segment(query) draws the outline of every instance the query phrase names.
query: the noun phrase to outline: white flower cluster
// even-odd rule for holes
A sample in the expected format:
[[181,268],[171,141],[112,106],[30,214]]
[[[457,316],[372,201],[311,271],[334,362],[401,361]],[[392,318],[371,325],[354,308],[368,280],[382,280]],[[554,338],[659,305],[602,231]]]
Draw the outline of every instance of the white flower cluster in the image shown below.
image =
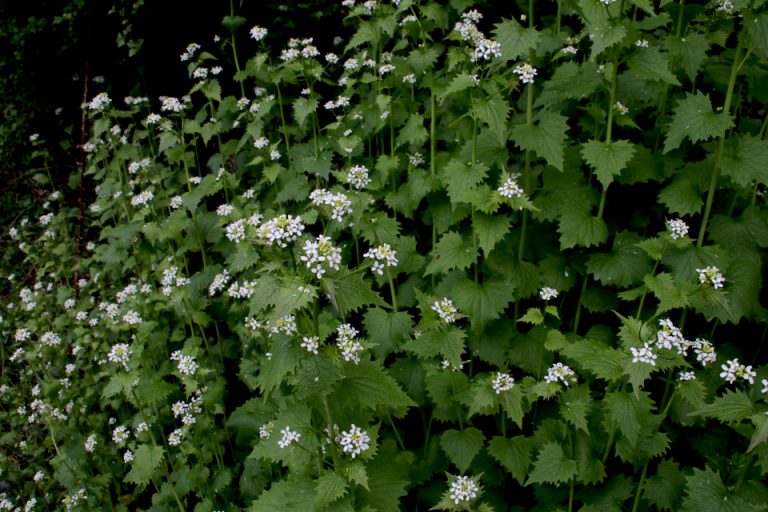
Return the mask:
[[108,355],[108,359],[110,362],[122,365],[127,372],[128,369],[128,364],[127,364],[132,353],[128,344],[123,343],[119,343],[112,346]]
[[349,453],[353,459],[364,451],[369,449],[370,437],[365,431],[353,424],[352,424],[349,431],[343,431],[337,436],[336,441],[341,446],[343,453]]
[[142,320],[140,316],[137,312],[133,310],[129,310],[124,316],[123,314],[123,320],[126,324],[131,325],[135,325],[140,324]]
[[371,271],[383,276],[385,267],[395,267],[398,263],[396,251],[392,250],[391,246],[385,243],[374,248],[369,249],[363,256],[374,260]]
[[161,290],[166,297],[171,295],[174,287],[181,287],[189,285],[191,281],[189,278],[185,278],[179,275],[179,269],[175,266],[171,266],[163,270],[163,275],[161,282],[162,287]]
[[103,111],[111,104],[111,100],[106,92],[102,92],[95,96],[88,104],[88,109],[92,111],[99,112]]
[[303,337],[302,344],[301,342],[301,347],[306,349],[309,352],[316,355],[318,354],[319,344],[319,336],[312,336],[310,337]]
[[753,370],[751,365],[747,366],[740,363],[738,358],[726,361],[726,364],[721,365],[723,372],[720,373],[720,377],[726,380],[728,383],[733,384],[738,379],[742,379],[754,385],[754,379],[757,373]]
[[679,355],[686,356],[687,354],[687,349],[692,345],[689,341],[685,339],[681,331],[668,318],[659,320],[660,329],[657,333],[656,347],[659,349],[663,349],[676,350]]
[[539,295],[542,300],[547,301],[557,298],[560,292],[554,288],[548,287],[544,287],[539,290]]
[[145,190],[135,195],[131,198],[131,202],[132,206],[137,207],[147,207],[148,205],[154,198],[153,192],[150,190]]
[[315,240],[306,240],[302,249],[304,254],[300,256],[300,260],[305,262],[307,268],[319,279],[325,274],[327,270],[324,265],[333,270],[339,270],[341,261],[341,249],[333,245],[330,237],[321,235]]
[[349,324],[342,324],[337,329],[337,345],[345,361],[351,361],[358,365],[360,361],[360,352],[362,352],[363,348],[362,344],[355,337],[359,334],[358,330]]
[[483,16],[476,10],[471,10],[461,14],[462,19],[454,25],[454,31],[459,33],[462,40],[469,42],[474,46],[470,59],[474,62],[491,59],[502,56],[501,47],[500,43],[488,38],[478,29],[476,25]]
[[250,37],[256,41],[260,41],[264,39],[268,33],[268,29],[258,26],[253,26],[250,30]]
[[145,158],[139,161],[134,161],[129,164],[128,170],[131,175],[134,175],[141,170],[148,169],[151,165],[151,161],[149,158]]
[[666,220],[666,227],[670,237],[674,240],[682,238],[687,236],[689,231],[689,226],[681,219]]
[[302,223],[300,215],[295,217],[290,215],[283,214],[265,222],[257,228],[256,233],[258,239],[266,241],[270,246],[274,244],[281,248],[285,248],[289,242],[295,241],[303,232],[305,227]]
[[729,15],[733,13],[735,8],[734,3],[730,0],[718,0],[716,10],[718,12],[723,12]]
[[84,488],[80,488],[75,494],[67,496],[61,501],[64,507],[67,512],[79,509],[81,502],[87,501],[88,497]]
[[174,97],[170,97],[160,96],[161,106],[161,111],[169,111],[178,113],[183,109],[183,105],[179,99]]
[[708,266],[702,269],[695,269],[698,273],[699,282],[707,287],[711,286],[715,289],[723,288],[725,278],[716,266]]
[[215,276],[212,282],[209,286],[209,296],[214,296],[223,289],[229,282],[231,278],[229,271],[225,269],[220,273]]
[[225,234],[228,239],[233,242],[238,243],[246,240],[246,221],[243,219],[238,219],[225,226]]
[[534,78],[537,74],[537,69],[532,66],[528,63],[516,66],[513,72],[518,75],[522,83],[526,84],[530,84],[534,82]]
[[717,358],[713,345],[709,341],[699,338],[693,341],[687,340],[679,329],[668,318],[659,320],[659,329],[656,334],[655,343],[647,341],[640,347],[630,347],[633,363],[644,363],[655,367],[658,356],[654,350],[673,350],[682,356],[687,356],[687,350],[693,348],[697,360],[705,367],[709,364],[715,362]]
[[266,327],[270,334],[275,334],[282,333],[288,336],[296,335],[297,331],[297,325],[295,316],[291,315],[287,315],[278,319],[273,323],[268,323]]
[[186,355],[181,352],[183,351],[177,350],[171,354],[170,360],[177,362],[177,368],[180,374],[191,376],[195,374],[198,368],[198,364],[193,356]]
[[340,222],[342,221],[344,216],[352,213],[351,202],[344,193],[332,193],[324,189],[315,189],[310,195],[310,200],[317,206],[321,206],[326,205],[331,207],[331,218]]
[[431,309],[436,312],[442,321],[448,324],[455,322],[458,311],[451,300],[447,298],[444,298],[439,301],[435,301]]
[[221,217],[225,217],[231,215],[234,211],[234,207],[230,204],[224,203],[226,204],[223,204],[218,206],[216,211],[217,215]]
[[348,171],[346,177],[348,183],[358,189],[365,189],[371,182],[369,175],[369,171],[367,167],[362,165],[354,165]]
[[572,45],[567,45],[561,49],[561,53],[568,55],[575,55],[578,53],[578,49]]
[[281,430],[281,438],[278,442],[278,446],[281,448],[285,448],[291,445],[299,442],[301,435],[300,433],[291,430],[289,426],[287,426]]
[[637,364],[639,362],[648,364],[655,367],[656,363],[657,355],[653,351],[652,347],[649,342],[645,342],[643,346],[639,348],[635,347],[631,347],[630,349],[633,357],[632,362]]
[[423,156],[421,152],[416,152],[410,155],[409,156],[409,164],[414,167],[419,167],[425,163],[424,157]]
[[196,416],[202,412],[202,395],[199,390],[191,397],[190,402],[178,401],[173,404],[171,408],[173,414],[176,418],[181,417],[181,420],[184,425],[191,425],[196,423]]
[[260,439],[269,439],[271,435],[272,431],[274,427],[273,423],[271,421],[265,424],[264,424],[259,427],[259,435]]
[[513,388],[515,384],[514,378],[510,375],[505,373],[497,372],[495,376],[492,380],[492,385],[493,389],[496,394],[500,394]]
[[618,114],[623,116],[628,114],[629,112],[629,108],[625,106],[622,102],[617,101],[614,105],[613,107],[617,112]]
[[120,425],[114,429],[112,435],[112,439],[115,444],[119,446],[123,446],[130,436],[130,431],[125,425]]
[[172,446],[178,446],[182,441],[185,434],[184,428],[179,428],[170,433],[168,440],[168,444]]
[[40,340],[44,345],[53,347],[54,346],[58,346],[61,342],[61,337],[57,334],[51,331],[48,331],[42,335]]
[[249,281],[245,280],[242,284],[235,282],[230,285],[227,291],[228,296],[233,297],[231,298],[247,299],[251,297],[255,291],[257,283],[257,280]]
[[200,48],[201,48],[199,44],[195,43],[191,43],[186,47],[186,51],[180,55],[180,60],[183,62],[190,60]]
[[697,360],[705,367],[710,363],[716,362],[717,356],[714,347],[711,342],[697,337],[692,343],[692,346],[696,355]]
[[696,380],[695,372],[691,371],[681,371],[678,375],[678,380],[682,382],[683,381],[689,381]]
[[577,378],[575,372],[567,366],[563,365],[560,361],[548,369],[547,374],[544,379],[548,383],[553,383],[562,382],[567,387],[577,382]]
[[320,53],[315,45],[313,45],[313,38],[307,38],[303,39],[291,38],[288,42],[288,49],[283,50],[280,57],[282,61],[289,62],[297,59],[300,57],[308,59],[309,58],[315,57],[320,55]]
[[466,476],[459,476],[450,484],[449,493],[450,498],[454,503],[455,505],[464,504],[469,504],[472,500],[476,499],[479,491],[479,487],[475,480]]
[[523,197],[524,191],[517,182],[517,178],[521,175],[518,173],[513,173],[497,190],[499,194],[506,198]]

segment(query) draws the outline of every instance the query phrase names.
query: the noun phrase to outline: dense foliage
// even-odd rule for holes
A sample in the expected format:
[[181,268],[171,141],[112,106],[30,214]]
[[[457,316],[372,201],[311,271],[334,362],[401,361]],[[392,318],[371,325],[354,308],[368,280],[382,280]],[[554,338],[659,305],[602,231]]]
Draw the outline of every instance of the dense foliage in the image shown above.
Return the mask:
[[0,510],[360,511],[417,510],[765,510],[768,506],[768,368],[765,364],[764,250],[768,245],[766,103],[768,16],[764,1],[671,2],[588,0],[527,3],[491,20],[470,1],[343,1],[350,37],[325,48],[305,33],[284,41],[232,12],[213,41],[192,43],[180,54],[193,85],[184,98],[91,95],[83,106],[91,127],[82,179],[77,168],[61,190],[48,190],[42,213],[4,229],[0,370]]

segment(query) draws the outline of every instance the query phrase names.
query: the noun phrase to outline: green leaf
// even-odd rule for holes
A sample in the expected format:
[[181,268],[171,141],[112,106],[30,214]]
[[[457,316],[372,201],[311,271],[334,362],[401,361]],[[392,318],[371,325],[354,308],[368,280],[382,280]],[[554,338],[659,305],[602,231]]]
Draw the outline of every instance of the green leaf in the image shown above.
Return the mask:
[[542,446],[538,453],[537,458],[525,484],[527,486],[536,483],[560,484],[568,482],[577,475],[578,470],[576,461],[565,456],[562,446],[556,442],[548,442]]
[[606,241],[608,234],[608,229],[603,219],[593,216],[587,211],[573,209],[566,212],[560,219],[559,225],[557,230],[560,235],[560,246],[563,250],[579,246],[588,247],[601,244]]
[[448,195],[453,203],[462,202],[469,202],[467,193],[477,188],[477,185],[481,183],[487,175],[488,167],[480,162],[474,165],[466,164],[457,159],[452,159],[448,164],[444,166],[440,174],[440,178],[446,185]]
[[492,32],[496,41],[501,45],[502,55],[505,60],[515,60],[522,56],[527,55],[530,50],[535,48],[539,43],[542,35],[534,29],[522,27],[515,19],[505,19],[500,23],[496,24],[495,28]]
[[376,458],[367,465],[368,479],[368,501],[375,510],[401,510],[400,498],[407,494],[406,488],[410,485],[409,475],[414,463],[414,456],[412,452],[400,451],[392,439],[383,441]]
[[478,375],[471,384],[467,393],[463,393],[459,399],[461,403],[468,408],[468,416],[471,417],[477,415],[495,415],[498,411],[498,403],[497,396],[490,384],[488,375],[484,375],[481,379]]
[[261,360],[259,367],[259,374],[256,376],[255,381],[263,393],[268,393],[280,386],[288,375],[292,373],[299,365],[302,355],[302,349],[296,343],[292,343],[290,337],[280,334],[275,334],[272,339],[271,348],[272,357]]
[[675,109],[665,140],[664,154],[679,147],[685,137],[689,138],[692,143],[707,140],[711,138],[723,136],[733,124],[732,116],[727,113],[714,113],[709,96],[697,91],[696,95],[687,93],[685,98],[679,101]]
[[625,140],[618,140],[610,143],[606,143],[595,140],[591,140],[583,144],[581,153],[587,163],[594,169],[598,180],[606,188],[613,180],[614,176],[618,176],[631,159],[635,150],[633,144]]
[[623,23],[615,24],[608,22],[591,28],[594,35],[592,42],[592,47],[589,59],[594,62],[599,55],[607,49],[621,42],[627,34],[627,29]]
[[352,273],[350,272],[337,279],[323,279],[328,297],[341,314],[345,316],[357,310],[366,305],[384,306],[386,304],[377,293],[372,290],[370,284],[358,273]]
[[420,114],[417,113],[410,116],[403,127],[399,131],[395,141],[395,149],[405,146],[416,148],[421,148],[427,139],[428,134],[424,124],[424,117]]
[[762,14],[746,17],[745,15],[744,25],[746,28],[748,33],[758,48],[762,51],[763,55],[768,55],[768,13],[763,12]]
[[317,110],[318,104],[318,100],[314,98],[298,97],[293,103],[293,114],[296,121],[300,127],[303,127],[308,117],[312,115]]
[[620,431],[631,447],[636,447],[644,423],[651,414],[651,410],[653,403],[646,392],[633,393],[617,392],[608,392],[603,400],[608,415],[611,419],[618,427]]
[[262,493],[256,501],[254,501],[248,510],[250,512],[273,512],[278,510],[282,512],[305,512],[309,510],[314,510],[315,504],[315,488],[314,484],[311,480],[304,478],[297,480],[283,480],[275,482],[271,485],[270,489]]
[[747,453],[751,452],[752,450],[768,441],[768,417],[764,414],[754,414],[751,419],[755,427],[755,430],[751,437],[749,446],[747,450]]
[[407,62],[413,69],[417,77],[436,63],[437,60],[443,52],[443,47],[437,43],[425,46],[420,46],[411,51],[407,58]]
[[512,420],[519,428],[523,429],[523,420],[524,416],[523,403],[524,393],[521,386],[516,386],[500,394],[499,399],[503,410],[506,414],[508,418]]
[[660,510],[666,510],[671,511],[679,509],[685,483],[685,477],[681,471],[677,463],[672,460],[664,460],[658,464],[655,475],[647,479],[645,483],[643,496]]
[[416,405],[400,387],[394,379],[379,365],[372,362],[362,361],[357,365],[351,365],[346,370],[346,376],[341,383],[338,392],[345,396],[354,400],[368,408],[375,409],[379,406],[383,406],[394,409],[414,406]]
[[498,242],[509,232],[511,225],[511,220],[509,216],[504,214],[494,215],[488,215],[481,213],[476,213],[473,222],[473,228],[478,240],[479,245],[483,252],[486,258]]
[[695,82],[696,76],[704,63],[708,57],[707,53],[710,47],[709,39],[703,34],[695,32],[689,31],[684,38],[676,37],[666,37],[665,45],[674,61],[679,61],[690,82]]
[[441,103],[448,96],[455,93],[463,91],[469,88],[475,87],[477,84],[473,78],[468,73],[462,73],[453,77],[448,85],[437,93],[437,98]]
[[524,315],[516,321],[521,322],[528,323],[534,325],[541,325],[544,321],[544,316],[540,308],[529,308]]
[[326,471],[318,477],[315,484],[315,490],[314,503],[317,508],[321,509],[343,497],[347,492],[347,480],[343,477],[338,475],[332,471]]
[[712,470],[706,465],[704,470],[694,468],[692,475],[686,477],[685,495],[682,508],[682,512],[700,512],[704,510],[708,512],[744,512],[750,510],[764,510],[764,508],[751,505],[739,495],[728,489],[722,480],[719,473]]
[[379,36],[373,21],[361,21],[355,33],[350,40],[345,49],[345,53],[352,49],[367,43],[372,43],[376,42]]
[[621,232],[615,236],[612,250],[608,253],[592,253],[587,262],[587,269],[597,280],[606,285],[611,285],[623,287],[627,287],[642,279],[645,274],[650,271],[650,260],[636,244],[641,241],[640,236],[630,232]]
[[164,380],[160,377],[156,375],[145,376],[140,377],[138,386],[136,389],[136,394],[142,404],[150,405],[165,400],[173,391],[177,390],[177,386]]
[[148,484],[154,472],[160,465],[163,459],[164,449],[160,446],[142,444],[134,451],[134,459],[131,464],[131,469],[125,476],[124,481],[135,484],[142,487]]
[[368,476],[365,464],[359,461],[348,463],[343,469],[343,471],[350,482],[352,482],[362,487],[367,490],[369,489],[368,484]]
[[590,340],[585,340],[568,345],[560,353],[575,361],[585,369],[589,370],[599,378],[612,382],[622,378],[624,374],[623,370],[624,366],[623,361],[626,355],[617,349],[608,346],[601,342]]
[[493,437],[488,444],[488,453],[502,465],[512,476],[518,483],[522,485],[526,477],[531,460],[531,453],[534,445],[533,440],[522,435],[510,438],[502,437]]
[[667,60],[656,47],[650,47],[646,48],[639,48],[627,58],[627,63],[634,73],[639,77],[646,80],[657,81],[672,85],[680,85],[679,81],[669,69]]
[[471,243],[465,242],[458,233],[451,231],[442,236],[440,240],[435,246],[432,252],[432,258],[425,271],[425,275],[440,273],[445,274],[454,269],[463,269],[467,268],[477,260],[479,254],[477,250]]
[[665,272],[654,275],[648,274],[644,279],[644,283],[660,302],[656,312],[660,313],[678,308],[684,308],[689,305],[689,301],[684,289],[679,286],[672,275]]
[[408,313],[400,311],[396,312],[392,311],[391,312],[380,308],[371,308],[363,315],[363,324],[368,334],[368,338],[377,345],[374,349],[378,359],[382,359],[392,352],[397,350],[401,344],[410,334],[413,322],[411,317]]
[[551,78],[544,82],[542,94],[537,94],[535,106],[551,106],[567,99],[577,99],[589,97],[602,83],[602,78],[595,63],[587,62],[580,65],[574,62],[565,62],[556,68]]
[[473,427],[468,427],[461,431],[452,429],[445,431],[441,436],[441,445],[448,457],[457,467],[461,473],[465,473],[476,455],[482,449],[485,438],[481,431]]
[[499,317],[513,299],[515,286],[509,281],[498,278],[494,276],[481,284],[468,279],[464,273],[456,272],[446,277],[437,290],[439,294],[447,296],[452,295],[456,305],[461,312],[469,316],[472,329],[479,332],[491,321]]
[[670,212],[679,214],[683,216],[688,215],[694,215],[700,212],[704,203],[702,197],[701,192],[697,186],[688,179],[679,176],[671,180],[673,181],[658,194],[659,202],[665,205]]
[[496,137],[499,142],[504,142],[507,138],[507,119],[510,109],[509,104],[498,94],[487,96],[473,97],[472,102],[472,113],[474,117],[488,125],[490,130]]
[[540,157],[545,159],[549,164],[561,171],[564,169],[564,146],[566,139],[566,133],[568,129],[567,118],[553,112],[543,111],[536,116],[536,124],[517,124],[512,127],[512,139],[518,147],[525,151],[533,151]]
[[449,361],[450,365],[457,366],[461,365],[461,359],[464,352],[464,341],[466,334],[462,329],[454,328],[450,328],[439,332],[431,331],[423,334],[418,338],[412,340],[405,345],[406,349],[426,359],[439,356]]
[[762,184],[768,184],[768,168],[765,164],[768,160],[768,141],[749,134],[744,134],[736,138],[736,143],[731,146],[722,159],[722,174],[731,178],[734,183],[746,188],[751,188],[754,182]]
[[580,385],[573,388],[570,388],[560,395],[559,400],[559,409],[561,417],[567,422],[588,434],[589,432],[587,421],[587,416],[589,413],[593,402],[590,396],[589,387],[585,385]]
[[697,411],[690,413],[691,416],[704,416],[714,418],[722,422],[738,422],[749,417],[755,413],[755,406],[747,393],[742,391],[727,390],[722,396],[714,399],[712,403],[705,405]]

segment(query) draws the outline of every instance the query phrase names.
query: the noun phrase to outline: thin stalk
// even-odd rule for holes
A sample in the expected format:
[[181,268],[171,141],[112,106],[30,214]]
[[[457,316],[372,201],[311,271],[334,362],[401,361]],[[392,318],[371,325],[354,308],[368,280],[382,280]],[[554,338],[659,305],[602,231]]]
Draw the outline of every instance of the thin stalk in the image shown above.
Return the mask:
[[398,311],[397,302],[397,296],[393,278],[392,277],[390,269],[387,265],[386,270],[386,274],[389,285],[390,292],[391,296],[391,301],[392,309],[395,313]]
[[639,481],[638,482],[637,489],[635,493],[635,499],[633,505],[632,512],[637,512],[640,502],[642,494],[642,487],[644,484],[647,473],[648,465],[648,461],[646,461],[642,469]]
[[[714,166],[707,195],[704,212],[696,244],[697,248],[701,248],[703,245],[707,226],[720,173],[722,156],[725,142],[725,134],[720,137],[718,147],[716,152]],[[737,75],[742,63],[739,62],[742,48],[742,38],[740,37],[737,44],[726,94],[725,102],[722,110],[726,115],[730,114],[733,98]]]
[[[326,397],[324,397],[322,401],[323,405],[329,432],[333,433],[334,425],[332,417],[330,408]],[[331,452],[332,458],[334,464],[334,468],[339,468],[339,460],[335,442],[330,443],[331,448]]]
[[[521,262],[524,260],[524,255],[526,240],[527,226],[529,219],[529,214],[528,210],[523,210],[521,228],[521,233],[518,250],[518,261]],[[530,195],[531,191],[531,163],[532,157],[530,151],[526,149],[525,154],[525,160],[523,176],[523,189],[524,193]],[[527,87],[526,126],[533,126],[533,84],[529,83]]]
[[281,91],[279,84],[277,84],[278,101],[281,120],[283,136],[284,136],[284,141],[286,145],[286,153],[288,158],[289,164],[289,168],[292,167],[291,155],[291,151],[289,138],[287,130],[287,124],[285,115],[284,110],[284,106]]
[[[430,144],[430,174],[433,179],[436,174],[436,96],[433,88],[432,89],[430,101]],[[437,243],[437,233],[436,226],[433,218],[432,227],[432,247],[435,247]],[[435,277],[432,273],[431,279],[433,289],[435,285]]]
[[389,422],[394,434],[398,444],[401,450],[404,451],[406,450],[404,443],[402,440],[398,430],[391,416],[391,414],[387,414],[387,418]]
[[[238,74],[239,74],[241,70],[237,53],[235,34],[234,31],[231,31],[231,45],[235,67]],[[244,85],[242,79],[239,82],[241,93],[241,97],[244,98],[245,96]],[[230,16],[234,17],[234,0],[230,0]]]

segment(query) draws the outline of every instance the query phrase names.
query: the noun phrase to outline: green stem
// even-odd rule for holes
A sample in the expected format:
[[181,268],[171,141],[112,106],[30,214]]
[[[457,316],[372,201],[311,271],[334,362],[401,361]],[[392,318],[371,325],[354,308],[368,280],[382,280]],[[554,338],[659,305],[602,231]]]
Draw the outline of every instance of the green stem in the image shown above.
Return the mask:
[[[231,45],[235,67],[238,74],[239,74],[241,70],[237,53],[236,44],[236,40],[234,31],[231,31]],[[239,80],[239,82],[241,93],[241,97],[244,98],[245,96],[244,85],[242,80]],[[234,17],[234,0],[230,0],[230,16]]]
[[[328,402],[327,397],[323,397],[322,401],[326,418],[325,417],[326,421],[331,438],[333,437],[334,433],[334,425],[332,417],[330,408]],[[332,438],[330,445],[331,449],[331,452],[334,468],[339,468],[339,460],[335,442]]]
[[386,270],[386,274],[389,286],[391,296],[391,300],[392,310],[396,313],[398,309],[397,302],[397,296],[393,278],[392,277],[390,269],[387,265]]
[[387,414],[387,418],[389,422],[395,436],[398,444],[400,447],[401,451],[406,451],[406,449],[403,441],[402,440],[398,430],[391,416],[391,414]]
[[289,138],[287,130],[287,124],[284,110],[284,106],[281,91],[279,84],[276,84],[277,91],[278,95],[278,101],[281,120],[282,128],[283,135],[286,146],[286,153],[288,158],[289,164],[289,168],[292,167],[291,155],[291,151]]
[[642,469],[640,477],[635,495],[635,499],[633,505],[632,512],[637,512],[640,502],[642,495],[642,487],[644,484],[647,473],[649,461],[646,461]]
[[[524,257],[527,231],[527,226],[529,219],[529,214],[528,210],[524,210],[522,214],[521,232],[518,250],[518,262],[524,261]],[[531,162],[532,158],[530,150],[525,150],[525,161],[523,175],[523,190],[526,195],[531,195]],[[531,82],[527,87],[526,125],[530,127],[533,126],[533,85]]]

